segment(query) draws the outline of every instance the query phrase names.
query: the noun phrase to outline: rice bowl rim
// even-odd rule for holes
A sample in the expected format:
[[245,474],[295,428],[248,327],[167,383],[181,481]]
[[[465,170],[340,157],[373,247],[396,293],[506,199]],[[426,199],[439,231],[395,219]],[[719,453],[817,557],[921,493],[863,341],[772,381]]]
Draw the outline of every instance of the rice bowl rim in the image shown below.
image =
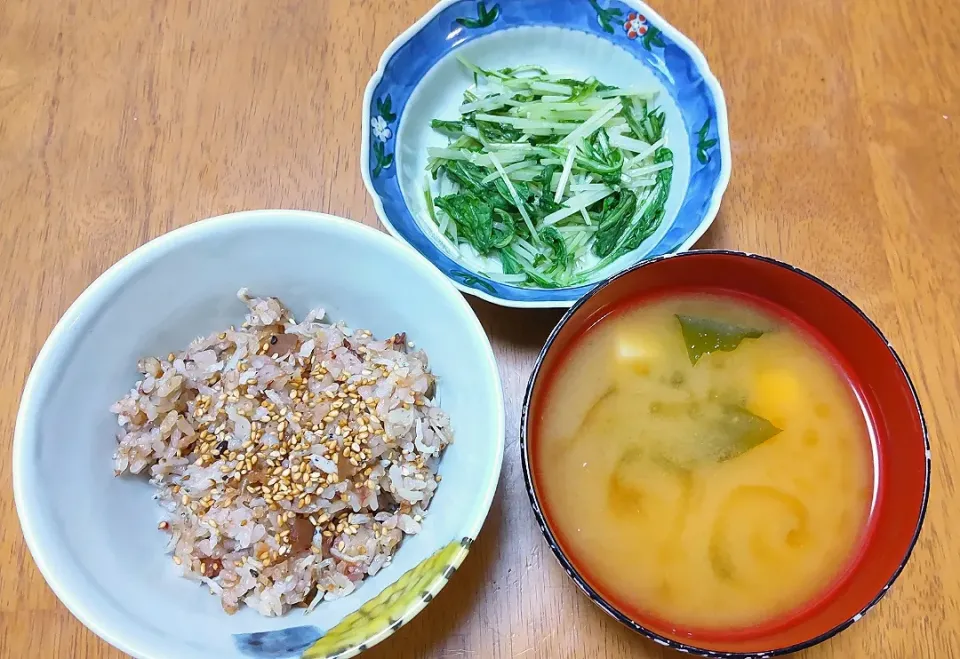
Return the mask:
[[[312,234],[322,225],[336,234],[348,234],[393,252],[404,264],[437,285],[448,313],[462,317],[482,348],[483,360],[493,385],[492,394],[495,410],[494,476],[475,500],[479,516],[458,535],[476,538],[488,515],[499,480],[504,451],[505,431],[504,401],[498,366],[488,337],[474,311],[452,283],[424,257],[409,246],[374,228],[355,221],[324,213],[300,210],[266,209],[235,212],[200,220],[153,238],[119,260],[88,285],[57,322],[38,353],[24,386],[15,423],[13,447],[13,484],[15,504],[22,532],[29,551],[46,582],[57,597],[82,624],[115,647],[136,657],[151,657],[147,648],[137,647],[136,632],[118,633],[117,625],[107,625],[86,610],[83,593],[62,584],[59,575],[64,568],[39,538],[37,509],[27,508],[28,490],[39,487],[39,483],[25,475],[27,450],[38,436],[38,402],[55,381],[64,350],[72,346],[85,318],[94,313],[136,274],[186,245],[206,242],[220,235],[258,228],[283,226]],[[367,600],[357,599],[357,609]]]

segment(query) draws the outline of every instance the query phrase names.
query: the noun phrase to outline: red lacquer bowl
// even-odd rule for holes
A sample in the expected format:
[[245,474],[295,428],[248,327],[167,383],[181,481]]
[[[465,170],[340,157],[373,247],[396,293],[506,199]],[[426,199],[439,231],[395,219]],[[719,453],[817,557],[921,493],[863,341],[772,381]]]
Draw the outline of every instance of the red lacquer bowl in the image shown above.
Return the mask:
[[[875,324],[846,297],[816,277],[773,259],[731,251],[705,250],[657,258],[642,263],[605,281],[571,308],[549,336],[528,384],[521,423],[521,456],[526,484],[536,518],[554,554],[579,587],[602,609],[631,628],[658,643],[701,656],[756,658],[790,653],[824,641],[860,619],[885,594],[904,567],[919,535],[928,499],[930,476],[930,452],[926,429],[917,395],[900,359]],[[834,356],[858,391],[869,416],[877,444],[877,495],[858,557],[826,592],[784,617],[749,629],[705,632],[681,629],[665,621],[627,612],[615,603],[569,556],[550,519],[549,506],[541,498],[536,466],[537,432],[547,382],[572,343],[600,319],[625,302],[681,291],[725,292],[753,298],[761,304],[771,305],[813,332]]]

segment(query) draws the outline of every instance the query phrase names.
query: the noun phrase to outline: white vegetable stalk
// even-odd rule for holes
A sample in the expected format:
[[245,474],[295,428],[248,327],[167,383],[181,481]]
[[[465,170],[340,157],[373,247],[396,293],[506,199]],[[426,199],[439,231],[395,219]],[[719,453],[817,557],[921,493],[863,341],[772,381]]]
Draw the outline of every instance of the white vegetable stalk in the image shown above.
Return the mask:
[[651,145],[637,139],[628,137],[620,133],[610,133],[610,145],[616,147],[639,154],[645,153],[649,150]]
[[[491,154],[479,154],[474,152],[451,149],[432,147],[428,147],[427,152],[429,157],[457,161],[466,161],[481,166],[494,167],[493,163],[491,159]],[[510,152],[498,152],[500,162],[510,164],[524,160],[525,156],[522,151]]]
[[553,131],[557,134],[565,134],[569,133],[575,129],[576,125],[571,123],[551,122],[534,119],[528,119],[516,117],[478,113],[475,118],[479,121],[483,121],[508,125],[523,130],[546,130]]
[[514,181],[521,182],[531,182],[539,179],[542,172],[539,168],[526,168],[514,172],[510,174],[510,178]]
[[591,99],[578,102],[569,102],[565,101],[557,102],[552,102],[536,101],[517,105],[532,117],[538,117],[545,116],[551,113],[577,111],[595,111],[604,107],[606,102],[596,99]]
[[570,146],[588,138],[605,124],[608,120],[621,111],[622,105],[618,99],[614,99],[599,109],[591,118],[586,121],[560,141],[560,146]]
[[[529,167],[533,162],[528,161],[523,161],[503,167],[503,172],[507,174]],[[495,181],[500,175],[500,171],[495,171],[484,177],[481,182],[485,185]]]
[[649,166],[627,171],[627,175],[633,178],[645,177],[665,169],[673,167],[673,161],[665,161],[658,163]]
[[464,104],[460,106],[459,110],[461,114],[466,114],[477,111],[489,111],[503,107],[507,101],[513,98],[515,92],[507,92],[507,93],[479,100],[475,102]]
[[601,183],[575,183],[570,186],[571,193],[576,193],[596,191],[609,189],[608,185]]
[[577,146],[572,146],[568,151],[557,189],[554,196],[554,202],[559,204],[563,197],[565,188],[571,174],[577,150]]
[[649,157],[653,155],[657,149],[665,145],[666,139],[666,134],[646,149],[625,163],[625,169],[634,168]]
[[543,82],[533,82],[529,85],[532,90],[543,93],[552,94],[556,94],[564,96],[568,96],[572,94],[573,90],[570,86],[553,83]]
[[614,89],[599,91],[596,93],[596,97],[601,99],[619,97],[630,97],[650,101],[655,100],[659,92],[655,91],[634,89],[628,89],[614,88]]
[[491,161],[499,173],[509,191],[518,210],[535,242],[539,242],[539,237],[530,217],[525,208],[524,202],[520,198],[515,188],[504,170],[503,166],[494,154],[490,154]]
[[550,226],[578,212],[581,208],[585,209],[613,193],[613,189],[608,189],[603,191],[587,192],[568,199],[564,208],[548,215],[544,218],[543,225]]

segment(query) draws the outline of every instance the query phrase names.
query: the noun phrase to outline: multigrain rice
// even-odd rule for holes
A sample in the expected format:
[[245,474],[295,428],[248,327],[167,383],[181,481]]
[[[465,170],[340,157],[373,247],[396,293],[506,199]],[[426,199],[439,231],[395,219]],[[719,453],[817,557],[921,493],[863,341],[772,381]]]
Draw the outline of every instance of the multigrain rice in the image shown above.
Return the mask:
[[184,352],[142,359],[136,364],[143,377],[129,394],[111,407],[121,427],[115,461],[115,473],[148,474],[166,515],[158,528],[169,535],[168,549],[183,576],[204,583],[231,614],[244,603],[269,616],[281,615],[293,606],[308,606],[350,594],[362,580],[387,566],[405,535],[417,534],[440,479],[436,472],[442,452],[452,438],[448,416],[434,403],[435,380],[423,351],[414,351],[403,333],[378,341],[370,332],[324,322],[324,310],[313,310],[299,324],[277,298],[252,298],[244,288],[237,294],[250,308],[244,324],[195,340]]

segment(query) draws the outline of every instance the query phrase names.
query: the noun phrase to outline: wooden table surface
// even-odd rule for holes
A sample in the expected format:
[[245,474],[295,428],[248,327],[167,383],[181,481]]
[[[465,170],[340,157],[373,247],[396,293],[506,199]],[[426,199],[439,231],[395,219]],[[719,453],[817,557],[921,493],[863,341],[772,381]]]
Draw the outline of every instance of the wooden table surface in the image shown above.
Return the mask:
[[[360,112],[363,88],[387,44],[429,8],[432,0],[304,0],[1,0],[0,22],[0,314],[0,436],[8,453],[20,392],[36,353],[59,316],[90,282],[118,258],[155,236],[203,217],[249,208],[300,208],[324,211],[376,225],[377,218],[359,175]],[[718,220],[699,245],[741,248],[785,259],[834,283],[867,311],[888,334],[914,376],[929,424],[934,455],[933,485],[926,525],[912,559],[894,589],[865,619],[834,639],[802,654],[807,659],[960,657],[960,515],[953,476],[960,467],[960,370],[960,37],[960,4],[941,0],[669,0],[657,8],[702,48],[727,93],[734,171]],[[639,638],[596,609],[561,572],[536,527],[521,480],[517,445],[520,398],[536,354],[559,313],[512,311],[477,302],[473,305],[495,344],[507,400],[507,448],[500,487],[479,543],[453,581],[418,618],[367,656],[384,659],[459,657],[466,659],[672,657],[672,653]],[[0,657],[122,657],[74,619],[47,588],[22,541],[13,503],[9,460],[0,461]]]

